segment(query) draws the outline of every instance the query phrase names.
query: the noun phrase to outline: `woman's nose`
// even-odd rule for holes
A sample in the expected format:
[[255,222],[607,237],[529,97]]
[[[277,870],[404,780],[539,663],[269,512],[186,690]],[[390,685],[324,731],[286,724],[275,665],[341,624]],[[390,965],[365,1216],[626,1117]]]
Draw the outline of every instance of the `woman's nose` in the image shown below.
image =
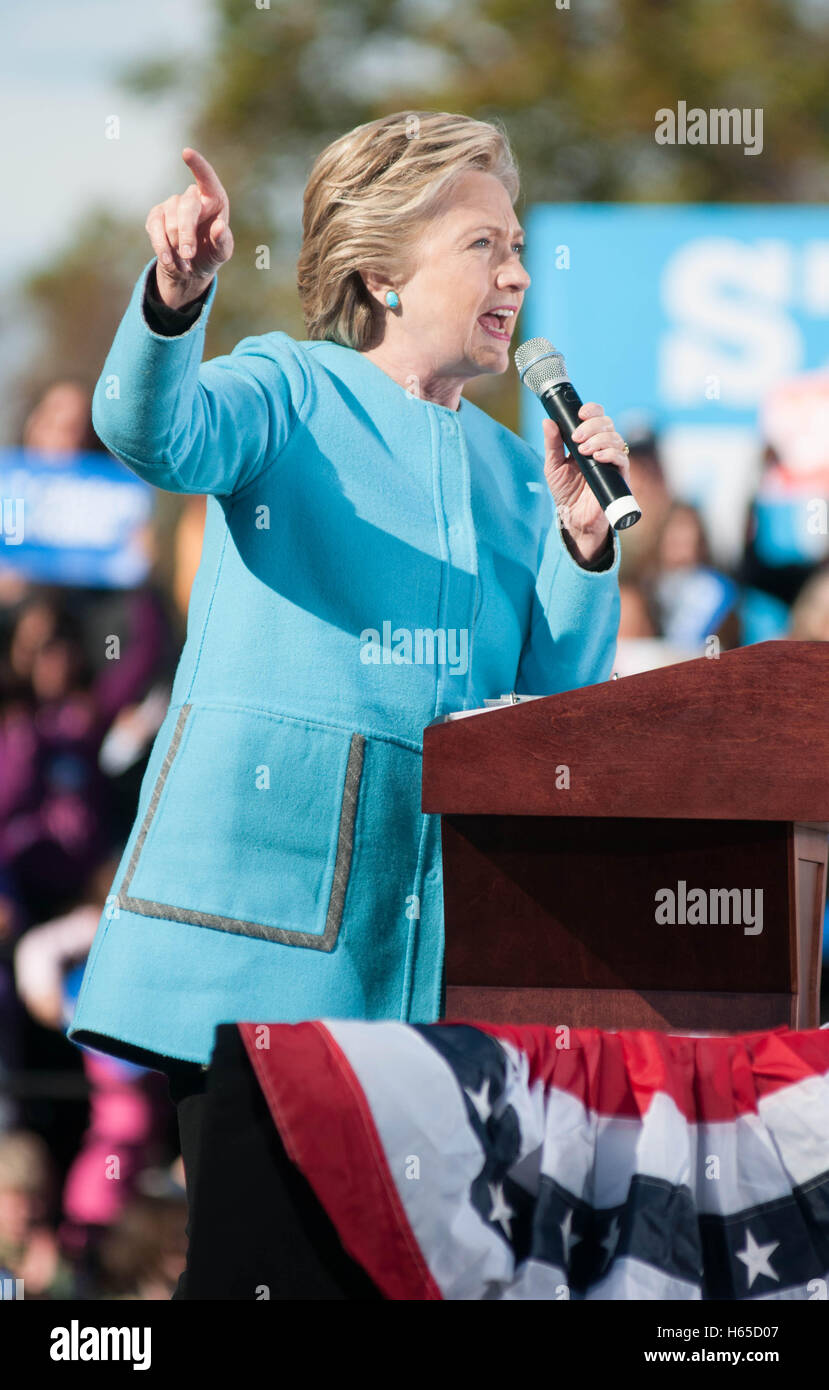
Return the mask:
[[498,277],[501,288],[512,287],[524,291],[530,286],[531,279],[524,266],[516,257],[503,266]]

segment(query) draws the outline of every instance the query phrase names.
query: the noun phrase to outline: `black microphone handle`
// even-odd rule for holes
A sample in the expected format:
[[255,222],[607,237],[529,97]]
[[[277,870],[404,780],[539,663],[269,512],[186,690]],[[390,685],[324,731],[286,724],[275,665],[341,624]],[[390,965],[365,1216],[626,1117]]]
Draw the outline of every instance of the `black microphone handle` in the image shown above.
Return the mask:
[[[615,529],[625,529],[640,519],[641,513],[624,478],[618,468],[609,463],[595,460],[588,455],[581,454],[577,443],[572,440],[573,432],[585,423],[578,414],[582,402],[571,382],[565,380],[542,391],[538,396],[548,415],[558,426],[571,459],[576,463],[603,510],[612,509],[613,516],[608,518]],[[621,499],[630,499],[630,508],[625,511],[623,506],[612,507]]]

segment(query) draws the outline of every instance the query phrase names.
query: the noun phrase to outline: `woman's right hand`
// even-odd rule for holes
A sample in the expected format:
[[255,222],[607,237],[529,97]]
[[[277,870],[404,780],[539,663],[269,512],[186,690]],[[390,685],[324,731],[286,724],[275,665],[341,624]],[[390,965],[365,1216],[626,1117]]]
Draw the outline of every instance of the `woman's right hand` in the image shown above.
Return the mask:
[[210,283],[220,265],[230,259],[234,245],[229,223],[229,201],[225,190],[210,163],[194,149],[185,146],[182,155],[195,180],[182,195],[173,195],[150,210],[145,226],[157,258],[156,281],[160,297],[170,308],[180,308],[200,296]]

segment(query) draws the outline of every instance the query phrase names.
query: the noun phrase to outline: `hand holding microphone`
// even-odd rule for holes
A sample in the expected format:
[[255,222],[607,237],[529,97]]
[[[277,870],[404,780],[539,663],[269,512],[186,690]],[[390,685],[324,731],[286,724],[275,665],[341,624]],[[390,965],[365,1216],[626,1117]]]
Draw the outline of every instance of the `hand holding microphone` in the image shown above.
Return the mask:
[[[515,352],[516,366],[523,383],[537,395],[551,419],[543,422],[545,437],[545,476],[556,503],[567,518],[567,530],[575,539],[606,536],[608,524],[618,531],[630,526],[640,519],[641,512],[630,490],[630,467],[623,440],[601,406],[594,402],[582,403],[567,375],[563,356],[546,339],[538,338],[522,344]],[[570,456],[565,457],[565,444]]]

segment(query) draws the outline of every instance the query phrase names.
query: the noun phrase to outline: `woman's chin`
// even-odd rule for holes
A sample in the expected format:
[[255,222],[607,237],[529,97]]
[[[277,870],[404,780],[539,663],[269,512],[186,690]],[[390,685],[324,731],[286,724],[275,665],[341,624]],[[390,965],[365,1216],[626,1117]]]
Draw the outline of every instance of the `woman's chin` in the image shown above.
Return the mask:
[[[495,344],[497,350],[493,352],[485,352],[478,354],[479,368],[480,373],[501,374],[506,371],[510,363],[508,351],[498,351]],[[504,348],[508,347],[505,343]]]
[[487,341],[481,341],[477,335],[471,355],[481,372],[498,373],[505,371],[509,364],[510,359],[509,352],[510,343],[491,338]]

